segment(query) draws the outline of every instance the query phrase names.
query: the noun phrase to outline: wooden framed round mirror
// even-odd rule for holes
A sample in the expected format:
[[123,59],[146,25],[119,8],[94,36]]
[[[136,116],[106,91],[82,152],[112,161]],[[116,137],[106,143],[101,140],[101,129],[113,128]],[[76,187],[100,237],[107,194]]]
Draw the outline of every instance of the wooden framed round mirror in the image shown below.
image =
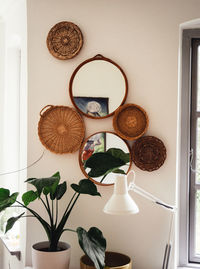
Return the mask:
[[130,170],[131,164],[131,158],[130,149],[127,143],[115,133],[106,131],[101,131],[103,132],[98,132],[93,134],[87,138],[83,143],[80,149],[79,154],[79,161],[80,167],[84,175],[89,178],[95,183],[99,185],[108,186],[114,184],[114,173],[112,172],[106,175],[96,176],[90,176],[91,172],[94,174],[93,172],[96,167],[99,171],[101,169],[99,164],[104,168],[106,165],[102,163],[102,162],[96,165],[97,161],[95,161],[95,167],[91,168],[87,167],[86,163],[89,158],[95,153],[108,153],[114,155],[110,152],[117,149],[117,158],[119,155],[119,151],[123,151],[122,154],[126,156],[126,161],[120,165],[115,167],[115,170],[119,169],[124,171],[125,174]]
[[77,109],[81,113],[90,118],[100,119],[108,117],[114,114],[115,110],[121,105],[125,102],[127,96],[128,88],[128,84],[126,76],[124,72],[119,65],[115,63],[111,60],[99,54],[83,62],[76,68],[72,75],[70,80],[69,87],[70,97],[73,104]]

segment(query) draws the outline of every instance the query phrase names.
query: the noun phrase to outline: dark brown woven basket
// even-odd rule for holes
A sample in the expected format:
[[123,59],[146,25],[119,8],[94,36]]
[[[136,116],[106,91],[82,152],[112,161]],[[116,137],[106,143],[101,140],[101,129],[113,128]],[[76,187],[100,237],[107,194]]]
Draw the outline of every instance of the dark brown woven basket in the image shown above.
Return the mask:
[[61,60],[65,60],[70,59],[77,55],[82,47],[83,43],[83,38],[82,33],[79,27],[73,23],[71,22],[64,21],[59,23],[58,23],[54,26],[51,29],[48,34],[47,39],[47,46],[49,50],[50,53],[55,57]]
[[146,111],[141,107],[135,104],[126,104],[121,106],[116,110],[116,111],[113,118],[113,126],[117,134],[124,139],[130,140],[134,140],[137,139],[143,135],[147,130],[149,121],[148,118]]
[[[60,153],[58,154],[67,153],[71,153],[77,151],[80,147],[85,135],[85,128],[83,120],[79,114],[75,109],[65,106],[56,106],[48,105],[43,108],[40,113],[40,120],[38,124],[38,133],[41,143],[49,150],[55,153]],[[48,109],[45,111],[43,110]]]
[[163,164],[166,158],[166,149],[164,143],[159,139],[153,136],[144,136],[135,141],[132,148],[132,157],[133,161],[137,167],[145,171],[149,171],[150,172],[159,169]]

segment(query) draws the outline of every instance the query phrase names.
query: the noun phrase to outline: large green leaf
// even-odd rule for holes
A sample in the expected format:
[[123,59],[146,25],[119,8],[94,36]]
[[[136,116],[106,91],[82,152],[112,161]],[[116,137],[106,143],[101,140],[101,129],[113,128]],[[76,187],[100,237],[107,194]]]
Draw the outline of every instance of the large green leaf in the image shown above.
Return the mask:
[[79,243],[80,246],[86,255],[92,260],[94,264],[96,269],[103,269],[105,265],[105,255],[106,243],[106,239],[104,238],[102,233],[98,228],[94,227],[90,228],[88,232],[82,228],[78,226],[77,231]]
[[97,177],[105,175],[107,172],[107,171],[115,169],[120,167],[126,164],[127,163],[123,160],[119,158],[115,157],[111,154],[106,152],[100,152],[93,154],[85,163],[85,168],[91,168],[90,172],[87,174],[91,177]]
[[27,192],[22,195],[22,200],[25,206],[26,206],[31,202],[37,199],[38,198],[38,194],[36,190],[36,192],[32,190],[31,190]]
[[88,179],[83,179],[81,180],[80,180],[78,185],[76,184],[71,184],[72,189],[77,192],[81,194],[88,194],[94,196],[101,196],[99,192],[98,193],[96,185],[90,180]]
[[53,195],[55,193],[57,186],[58,185],[60,180],[60,175],[58,171],[57,173],[52,176],[53,177],[43,178],[30,178],[25,181],[35,186],[37,190],[39,198],[41,194],[44,189],[44,194],[47,195],[49,193]]
[[[17,198],[17,196],[20,194],[18,192],[14,193],[10,196],[5,197],[7,196],[4,194],[4,201],[3,198],[3,194],[2,197],[1,195],[2,199],[0,202],[0,212],[7,208],[8,207],[9,207],[13,204],[14,204]],[[7,193],[8,195],[8,192]]]
[[11,229],[15,223],[17,221],[22,217],[25,212],[23,212],[23,213],[16,217],[12,217],[8,219],[6,227],[5,233]]
[[10,191],[8,189],[0,188],[0,202],[3,201],[9,197],[10,193]]
[[106,152],[110,154],[116,158],[118,158],[125,162],[125,163],[129,163],[130,161],[130,153],[126,153],[122,150],[118,148],[110,148],[110,149],[106,151]]
[[56,193],[55,193],[57,201],[58,200],[60,200],[65,193],[67,189],[67,186],[66,181],[62,183],[57,186]]

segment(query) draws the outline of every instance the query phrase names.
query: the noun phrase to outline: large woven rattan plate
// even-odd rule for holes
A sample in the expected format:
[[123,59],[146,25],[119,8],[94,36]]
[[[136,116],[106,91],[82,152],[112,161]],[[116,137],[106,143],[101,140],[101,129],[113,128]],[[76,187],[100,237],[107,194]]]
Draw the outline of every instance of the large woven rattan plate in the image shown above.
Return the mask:
[[71,22],[64,21],[59,23],[58,23],[54,26],[51,29],[48,34],[47,39],[47,46],[51,54],[55,57],[62,60],[66,60],[72,58],[77,55],[82,47],[83,43],[83,37],[80,29],[78,26]]
[[79,114],[75,109],[65,106],[54,106],[48,105],[41,110],[40,115],[40,120],[38,124],[38,133],[41,143],[49,150],[55,153],[60,153],[58,154],[67,153],[71,153],[76,151],[79,149],[84,138],[85,128],[83,120]]
[[139,138],[140,137],[147,131],[148,123],[148,118],[147,114],[143,108],[135,104],[126,104],[121,106],[116,110],[116,111],[113,118],[113,126],[117,134],[124,139],[130,140],[134,140]]
[[143,170],[151,172],[152,171],[159,169],[163,164],[166,158],[166,150],[165,146],[161,140],[153,136],[144,136],[135,141],[132,148],[132,159],[136,166]]

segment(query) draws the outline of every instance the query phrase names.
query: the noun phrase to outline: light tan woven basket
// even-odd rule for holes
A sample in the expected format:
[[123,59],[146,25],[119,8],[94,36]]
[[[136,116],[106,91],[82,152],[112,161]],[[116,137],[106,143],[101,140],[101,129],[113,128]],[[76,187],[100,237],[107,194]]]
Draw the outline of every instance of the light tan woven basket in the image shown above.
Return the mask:
[[41,110],[40,115],[40,120],[38,124],[38,133],[41,143],[49,150],[55,153],[60,153],[58,154],[67,153],[71,153],[77,151],[80,147],[85,135],[85,128],[83,120],[79,114],[75,109],[65,106],[57,106],[47,105]]
[[64,21],[58,23],[51,28],[48,34],[47,39],[47,46],[49,50],[50,53],[55,57],[61,60],[65,60],[70,59],[77,55],[81,49],[83,44],[83,36],[81,31],[79,27],[73,23],[71,22]]
[[113,126],[117,134],[124,139],[129,140],[133,140],[137,139],[143,135],[147,130],[149,121],[148,118],[146,111],[141,107],[135,104],[126,104],[121,106],[116,110],[116,111],[113,118]]

